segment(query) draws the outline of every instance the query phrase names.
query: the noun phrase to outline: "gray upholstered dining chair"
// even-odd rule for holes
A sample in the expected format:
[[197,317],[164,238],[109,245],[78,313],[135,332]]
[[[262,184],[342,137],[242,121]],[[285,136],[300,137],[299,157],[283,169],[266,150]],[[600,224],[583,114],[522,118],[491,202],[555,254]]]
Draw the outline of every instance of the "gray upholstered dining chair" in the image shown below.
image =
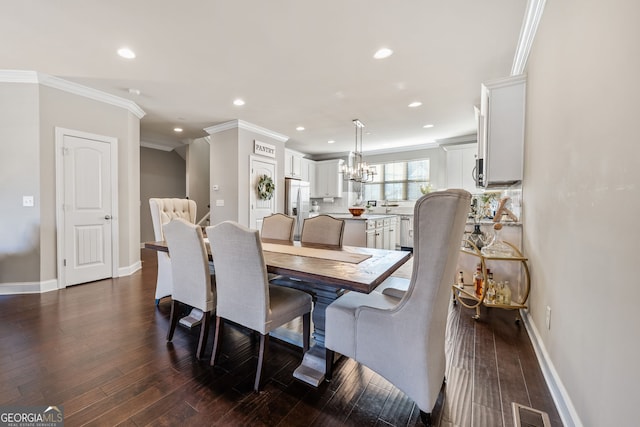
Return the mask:
[[406,291],[397,298],[378,292],[367,294],[351,292],[340,297],[326,309],[327,378],[331,378],[333,363],[333,351],[354,359],[383,376],[413,400],[420,409],[423,421],[427,424],[444,380],[445,372],[445,333],[451,288],[466,220],[470,205],[470,194],[463,190],[450,190],[431,193],[420,198],[414,207],[414,253],[412,274]]
[[[176,218],[181,218],[191,223],[195,223],[197,206],[194,200],[172,198],[150,198],[149,202],[154,232],[154,238],[157,242],[165,240],[163,230],[163,226]],[[172,292],[171,265],[169,253],[157,251],[158,266],[155,297],[155,303],[158,304],[163,297],[170,296]]]
[[164,226],[164,234],[171,258],[171,264],[173,288],[169,331],[167,335],[167,342],[172,340],[178,318],[181,303],[199,309],[203,312],[200,335],[196,355],[197,359],[201,357],[206,345],[211,314],[215,307],[216,302],[215,277],[210,275],[207,250],[204,241],[201,227],[179,218],[173,220]]
[[295,225],[295,217],[291,217],[280,213],[276,213],[263,218],[261,230],[261,238],[264,239],[279,240],[292,242],[293,241]]
[[319,215],[312,218],[306,218],[304,221],[300,239],[301,243],[318,244],[336,246],[342,246],[342,242],[344,230],[344,220],[334,218],[328,215]]
[[269,332],[298,317],[303,316],[303,351],[307,351],[309,347],[310,323],[310,314],[312,306],[312,297],[306,293],[298,290],[272,285],[268,282],[266,266],[262,250],[262,245],[258,231],[249,229],[234,222],[226,221],[214,226],[206,228],[216,269],[217,302],[216,313],[216,327],[213,351],[210,362],[213,367],[220,351],[224,320],[232,321],[260,333],[260,349],[254,385],[254,390],[259,391]]

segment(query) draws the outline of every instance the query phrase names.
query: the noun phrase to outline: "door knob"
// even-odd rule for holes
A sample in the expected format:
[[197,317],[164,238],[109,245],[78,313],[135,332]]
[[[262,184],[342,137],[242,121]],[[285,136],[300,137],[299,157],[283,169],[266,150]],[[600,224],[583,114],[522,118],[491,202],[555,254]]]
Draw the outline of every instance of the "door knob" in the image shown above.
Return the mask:
[[109,215],[105,215],[104,219],[107,220],[109,220],[113,218]]

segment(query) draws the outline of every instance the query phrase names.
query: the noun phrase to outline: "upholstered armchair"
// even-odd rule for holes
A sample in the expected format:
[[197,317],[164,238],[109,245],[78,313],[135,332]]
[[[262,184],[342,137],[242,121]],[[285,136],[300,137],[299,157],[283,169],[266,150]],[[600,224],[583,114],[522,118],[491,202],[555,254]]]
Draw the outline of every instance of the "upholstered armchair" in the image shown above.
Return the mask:
[[[195,223],[197,207],[195,201],[186,199],[168,198],[151,198],[149,201],[154,232],[154,237],[156,241],[161,241],[165,240],[163,230],[163,226],[175,218],[181,218],[191,223]],[[172,291],[172,280],[170,258],[168,253],[157,251],[158,269],[155,298],[156,306],[162,298],[171,295]]]
[[263,218],[261,230],[261,238],[263,239],[287,241],[291,242],[293,241],[296,217],[291,217],[280,213],[276,213]]
[[[417,200],[414,211],[414,254],[412,275],[407,287],[395,278],[379,292],[368,294],[350,292],[339,298],[326,309],[327,378],[331,378],[333,355],[334,351],[354,359],[383,376],[402,391],[416,403],[426,424],[430,422],[430,414],[435,404],[445,376],[445,333],[448,307],[451,295],[451,288],[466,220],[470,205],[470,194],[463,190],[447,190],[428,194]],[[390,288],[399,292],[394,296],[388,295]]]
[[207,250],[204,241],[201,227],[191,223],[181,218],[177,218],[164,225],[164,234],[171,257],[172,287],[172,306],[167,341],[171,341],[178,321],[180,304],[184,304],[190,307],[195,308],[203,312],[200,335],[195,358],[200,358],[206,346],[211,313],[215,308],[216,301],[215,282],[215,276],[210,275]]
[[344,230],[344,220],[334,218],[328,215],[320,215],[312,218],[306,218],[304,221],[300,239],[301,243],[329,245],[334,246],[342,246],[342,242]]
[[307,351],[309,347],[310,325],[310,314],[312,307],[312,297],[307,293],[294,289],[269,284],[260,236],[257,230],[251,230],[235,222],[227,221],[206,229],[216,267],[217,304],[216,309],[216,330],[214,340],[214,346],[210,363],[213,366],[220,351],[224,320],[228,320],[252,329],[260,334],[260,348],[254,386],[255,391],[259,390],[268,337],[271,331],[301,316],[303,317],[303,351]]

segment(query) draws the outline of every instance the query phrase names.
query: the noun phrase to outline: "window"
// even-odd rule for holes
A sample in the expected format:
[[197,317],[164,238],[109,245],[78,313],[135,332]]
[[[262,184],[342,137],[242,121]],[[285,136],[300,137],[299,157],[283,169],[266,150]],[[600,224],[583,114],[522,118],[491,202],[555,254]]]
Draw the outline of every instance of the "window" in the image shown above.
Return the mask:
[[415,160],[373,165],[378,172],[373,181],[365,184],[364,191],[364,200],[392,200],[396,201],[405,200],[415,200],[422,196],[420,186],[426,186],[430,182],[429,171],[429,159]]

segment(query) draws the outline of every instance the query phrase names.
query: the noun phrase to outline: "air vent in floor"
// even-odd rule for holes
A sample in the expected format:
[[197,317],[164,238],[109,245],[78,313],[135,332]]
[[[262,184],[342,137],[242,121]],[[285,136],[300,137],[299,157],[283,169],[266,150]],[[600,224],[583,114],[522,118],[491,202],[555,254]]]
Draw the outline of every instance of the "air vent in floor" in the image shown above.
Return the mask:
[[514,427],[551,427],[548,413],[538,410],[513,402],[512,403],[514,422]]

